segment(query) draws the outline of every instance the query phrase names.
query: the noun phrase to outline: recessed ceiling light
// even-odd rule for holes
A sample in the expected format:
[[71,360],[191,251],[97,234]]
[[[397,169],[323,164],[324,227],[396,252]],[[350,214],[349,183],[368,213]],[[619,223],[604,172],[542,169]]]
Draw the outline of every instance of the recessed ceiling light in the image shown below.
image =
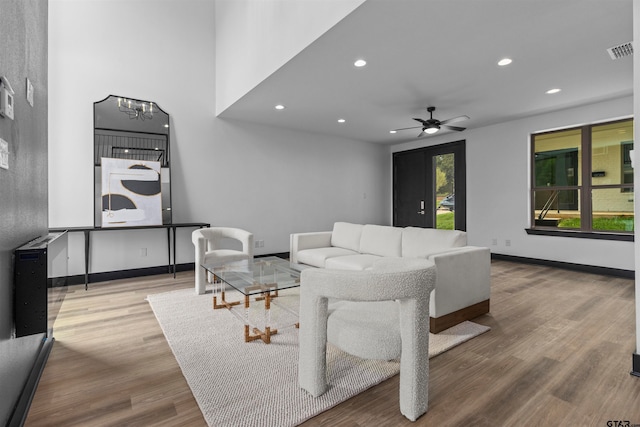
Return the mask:
[[395,130],[390,130],[389,133],[394,134],[398,132]]
[[512,63],[512,59],[508,58],[504,58],[497,62],[497,64],[500,66],[504,66],[508,65]]
[[554,89],[550,89],[546,91],[546,94],[553,94],[557,93],[561,91],[561,89],[557,88],[552,88]]
[[367,63],[366,61],[362,59],[359,59],[354,62],[354,66],[359,67],[364,67]]
[[346,120],[341,118],[341,119],[336,120],[339,122],[337,123],[345,123],[346,121]]
[[282,110],[286,108],[284,105],[280,104],[279,104],[275,106],[275,109],[278,110]]

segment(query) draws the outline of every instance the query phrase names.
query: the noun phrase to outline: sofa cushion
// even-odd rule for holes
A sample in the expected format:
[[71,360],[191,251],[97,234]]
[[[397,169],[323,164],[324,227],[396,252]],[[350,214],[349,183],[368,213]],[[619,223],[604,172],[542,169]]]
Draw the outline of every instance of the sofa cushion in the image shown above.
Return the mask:
[[423,258],[441,252],[445,252],[452,248],[466,246],[467,241],[465,232],[457,230],[444,230],[429,228],[407,227],[402,230],[402,257],[418,257]]
[[359,252],[369,254],[392,257],[398,257],[402,256],[402,228],[367,224],[362,228],[362,236],[360,240],[360,245]]
[[347,249],[336,247],[327,247],[323,248],[318,248],[302,250],[297,253],[297,262],[321,268],[325,268],[326,260],[335,257],[341,257],[358,254],[357,252]]
[[362,234],[363,225],[344,222],[335,222],[331,238],[331,246],[343,248],[358,252],[360,248],[361,232]]
[[369,254],[354,254],[352,255],[335,257],[327,259],[325,263],[325,268],[329,269],[350,270],[366,270],[371,269],[376,262],[382,258],[380,256]]

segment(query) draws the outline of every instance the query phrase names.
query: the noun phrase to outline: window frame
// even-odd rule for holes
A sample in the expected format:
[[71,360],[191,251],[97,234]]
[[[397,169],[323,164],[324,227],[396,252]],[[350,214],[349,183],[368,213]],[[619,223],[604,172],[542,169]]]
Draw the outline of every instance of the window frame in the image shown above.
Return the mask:
[[[530,226],[526,230],[527,234],[614,240],[634,241],[634,231],[606,231],[593,229],[593,206],[592,191],[603,189],[617,189],[626,193],[634,191],[633,182],[625,184],[623,175],[619,184],[593,184],[592,177],[592,132],[594,128],[604,125],[611,125],[630,121],[634,125],[633,116],[620,119],[534,133],[530,134]],[[549,187],[536,187],[536,137],[580,129],[579,163],[581,175],[577,185],[564,185],[550,187],[554,190],[577,190],[579,200],[578,204],[580,216],[580,228],[560,228],[536,224],[536,214],[535,193],[549,189]],[[621,174],[624,174],[624,148],[625,142],[621,140]],[[633,135],[631,141],[625,144],[634,144]],[[635,214],[634,216],[634,230],[635,228]]]

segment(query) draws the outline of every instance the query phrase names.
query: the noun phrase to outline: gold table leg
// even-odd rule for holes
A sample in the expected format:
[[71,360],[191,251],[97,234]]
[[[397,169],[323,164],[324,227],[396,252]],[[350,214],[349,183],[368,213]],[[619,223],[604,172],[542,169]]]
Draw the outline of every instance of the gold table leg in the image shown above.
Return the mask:
[[[273,329],[269,326],[265,326],[264,331],[256,327],[251,328],[249,324],[250,295],[245,295],[244,305],[245,313],[245,317],[244,334],[245,342],[250,342],[260,339],[266,344],[270,344],[272,335],[277,335],[278,329]],[[239,305],[242,301],[236,301],[230,302],[226,301],[224,287],[220,285],[220,301],[218,304],[217,288],[214,288],[213,303],[213,309],[218,309],[225,308],[231,310],[234,306]],[[264,300],[265,308],[265,316],[270,324],[270,317],[271,299],[278,297],[278,288],[271,290],[267,290],[260,296],[255,298],[256,302]],[[269,285],[255,284],[264,290],[274,286],[270,284]],[[214,284],[223,284],[217,276],[213,275],[214,280]],[[295,324],[296,328],[299,327],[299,324]]]
[[[253,328],[253,335],[250,334],[250,327],[248,324],[248,310],[250,306],[250,299],[247,294],[245,297],[245,310],[247,310],[246,315],[247,316],[245,326],[245,342],[249,342],[254,341],[260,339],[266,344],[270,344],[271,340],[271,336],[278,333],[277,329],[272,330],[270,326],[265,326],[265,330],[263,332],[258,328]],[[271,297],[271,292],[267,291],[261,299],[264,299],[265,303],[265,311],[268,313],[270,309]]]
[[[213,309],[218,309],[225,308],[230,309],[234,306],[240,304],[240,301],[230,302],[226,301],[225,296],[225,288],[223,284],[221,279],[216,275],[212,274],[213,282],[214,286],[213,295]],[[217,287],[218,285],[221,293],[220,298],[220,302],[218,305],[217,296]]]
[[217,297],[215,294],[213,297],[213,309],[216,309],[225,308],[229,309],[234,306],[240,304],[240,301],[228,302],[225,299],[225,292],[223,289],[221,292],[221,301],[219,305],[217,302]]

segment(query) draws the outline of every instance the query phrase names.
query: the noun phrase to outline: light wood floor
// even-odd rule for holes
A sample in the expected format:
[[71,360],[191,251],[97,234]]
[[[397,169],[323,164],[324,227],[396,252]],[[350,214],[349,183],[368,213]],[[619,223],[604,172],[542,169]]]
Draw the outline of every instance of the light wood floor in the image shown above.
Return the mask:
[[[308,421],[308,426],[606,426],[608,420],[625,420],[640,424],[640,379],[629,375],[635,343],[634,286],[631,280],[495,260],[492,265],[491,313],[475,320],[492,327],[491,331],[430,360],[429,412],[413,424],[401,416],[398,407],[398,376],[393,378]],[[193,286],[193,272],[184,272],[175,279],[168,275],[93,284],[85,293],[83,286],[70,286],[54,329],[56,340],[30,410],[26,426],[131,426],[135,425],[196,426],[206,425],[166,341],[145,298],[149,294]]]

